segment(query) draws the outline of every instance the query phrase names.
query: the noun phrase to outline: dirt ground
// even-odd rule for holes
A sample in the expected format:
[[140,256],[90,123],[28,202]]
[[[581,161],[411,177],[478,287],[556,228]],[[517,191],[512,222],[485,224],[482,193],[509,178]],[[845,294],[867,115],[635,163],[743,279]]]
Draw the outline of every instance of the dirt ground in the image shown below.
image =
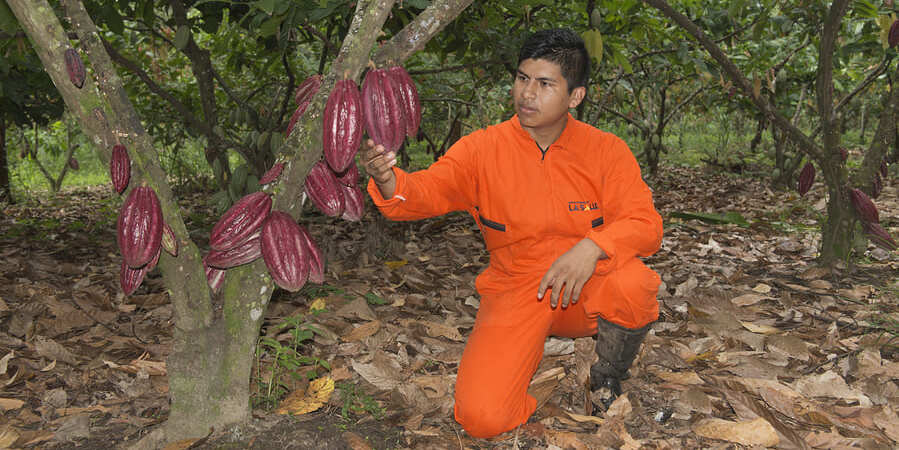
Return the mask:
[[[804,198],[743,177],[668,167],[649,182],[666,227],[662,250],[645,261],[662,275],[661,312],[624,387],[627,393],[600,417],[586,416],[584,387],[593,339],[550,339],[530,390],[540,403],[529,423],[491,440],[470,438],[452,418],[453,386],[458,362],[479,303],[472,283],[489,260],[473,220],[462,214],[403,224],[383,222],[370,207],[361,223],[340,222],[312,213],[303,219],[328,259],[326,286],[275,294],[261,334],[271,345],[262,345],[251,383],[257,403],[250,425],[217,431],[171,448],[228,449],[373,449],[792,448],[896,448],[899,443],[899,354],[896,337],[899,333],[899,255],[868,245],[857,264],[827,270],[814,265],[820,236],[814,222],[824,212],[824,188],[818,183]],[[0,237],[0,448],[93,449],[126,447],[167,419],[168,390],[164,363],[171,344],[172,307],[155,272],[133,296],[123,296],[118,285],[119,254],[114,240],[118,198],[104,188],[66,192],[46,200],[2,206]],[[327,362],[286,373],[276,363],[275,349],[290,344],[297,328],[281,326],[292,317],[324,331],[301,343],[295,354]],[[318,410],[298,415],[278,414],[287,393],[308,393],[315,378],[330,378],[336,387]],[[199,194],[183,195],[188,227],[202,249],[215,216]],[[890,178],[877,202],[883,227],[899,236],[897,184]],[[283,394],[270,395],[271,381],[278,377]]]

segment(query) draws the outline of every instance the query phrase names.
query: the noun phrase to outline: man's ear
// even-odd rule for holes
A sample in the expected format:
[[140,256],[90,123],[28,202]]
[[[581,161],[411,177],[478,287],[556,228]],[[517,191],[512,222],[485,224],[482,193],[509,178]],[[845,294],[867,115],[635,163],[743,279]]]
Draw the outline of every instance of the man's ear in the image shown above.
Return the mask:
[[586,94],[586,88],[582,86],[574,89],[570,95],[569,108],[576,108],[583,100]]

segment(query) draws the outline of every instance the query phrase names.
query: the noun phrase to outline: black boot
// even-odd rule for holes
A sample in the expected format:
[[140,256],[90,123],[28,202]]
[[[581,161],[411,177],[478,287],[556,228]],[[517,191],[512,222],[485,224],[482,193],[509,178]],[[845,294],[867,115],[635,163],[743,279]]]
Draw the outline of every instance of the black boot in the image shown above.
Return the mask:
[[598,321],[598,327],[595,350],[599,360],[590,368],[590,398],[593,404],[594,411],[606,411],[615,399],[622,393],[620,381],[627,378],[628,370],[632,364],[640,348],[641,344],[651,327],[650,323],[639,329],[630,329],[608,321],[600,317]]

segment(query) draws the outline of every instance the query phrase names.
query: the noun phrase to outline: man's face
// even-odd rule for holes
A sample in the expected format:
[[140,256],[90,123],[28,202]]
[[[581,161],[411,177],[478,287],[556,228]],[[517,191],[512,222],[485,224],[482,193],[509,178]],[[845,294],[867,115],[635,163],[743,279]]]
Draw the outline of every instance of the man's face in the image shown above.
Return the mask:
[[560,124],[564,126],[568,110],[578,105],[583,97],[584,88],[579,87],[569,95],[567,81],[563,76],[559,65],[543,59],[525,59],[519,66],[513,85],[511,93],[515,110],[523,127],[536,129],[549,128]]

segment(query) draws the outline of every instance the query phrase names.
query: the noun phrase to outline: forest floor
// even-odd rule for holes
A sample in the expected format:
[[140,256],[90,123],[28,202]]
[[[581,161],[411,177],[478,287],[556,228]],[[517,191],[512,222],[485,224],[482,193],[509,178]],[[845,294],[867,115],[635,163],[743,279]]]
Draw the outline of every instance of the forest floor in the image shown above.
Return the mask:
[[[624,386],[626,392],[601,417],[586,416],[584,390],[593,339],[550,339],[530,389],[540,406],[528,424],[490,440],[470,438],[452,418],[453,388],[457,366],[478,307],[473,281],[489,260],[472,218],[461,214],[411,223],[387,223],[370,207],[361,223],[332,220],[313,213],[303,219],[328,259],[326,283],[292,294],[278,290],[268,310],[251,384],[256,404],[251,425],[218,431],[171,448],[335,449],[400,448],[446,449],[743,448],[895,448],[899,443],[899,255],[869,246],[855,264],[827,270],[814,265],[820,238],[816,220],[824,215],[824,188],[819,181],[803,199],[793,192],[776,191],[754,178],[667,166],[649,182],[666,225],[662,249],[645,262],[662,275],[660,313]],[[0,234],[0,448],[111,448],[136,441],[166,419],[169,407],[165,363],[171,344],[172,310],[158,273],[151,273],[134,296],[121,295],[115,229],[118,199],[105,186],[2,207]],[[203,201],[208,193],[181,195],[187,224],[202,249],[215,215]],[[899,236],[898,184],[890,178],[877,202],[884,227]],[[300,414],[298,399],[319,400],[316,410]]]

